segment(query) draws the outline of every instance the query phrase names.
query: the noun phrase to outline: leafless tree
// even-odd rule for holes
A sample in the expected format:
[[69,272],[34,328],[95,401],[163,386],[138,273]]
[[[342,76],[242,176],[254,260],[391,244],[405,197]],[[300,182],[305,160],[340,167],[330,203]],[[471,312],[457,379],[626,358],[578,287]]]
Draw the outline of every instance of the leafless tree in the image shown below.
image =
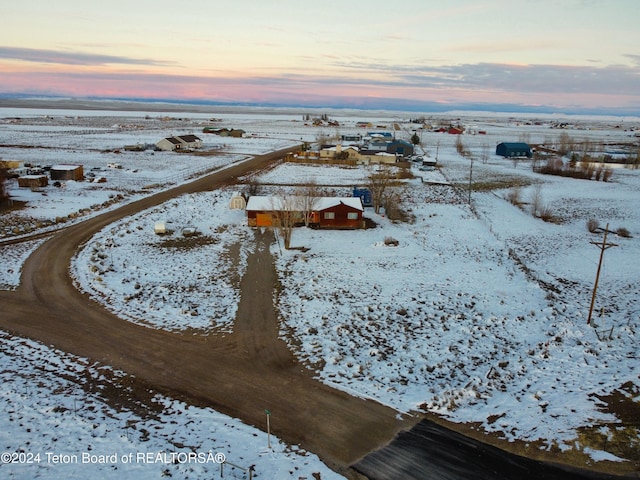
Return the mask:
[[247,183],[247,193],[248,197],[258,195],[260,189],[260,185],[259,184],[256,180],[252,179]]
[[299,197],[291,195],[281,194],[272,198],[272,203],[271,207],[273,214],[273,225],[278,231],[283,240],[285,249],[290,249],[293,228],[301,221],[301,212],[298,199]]
[[380,165],[377,170],[371,172],[368,177],[368,185],[371,195],[374,212],[379,213],[381,208],[384,204],[386,191],[390,184],[394,176],[390,168],[387,166]]
[[570,136],[567,132],[562,132],[559,137],[559,146],[558,150],[561,155],[565,155],[574,150],[575,146],[574,140]]
[[489,144],[483,144],[481,152],[481,159],[483,164],[487,164],[489,157],[490,159],[491,148]]
[[327,144],[330,140],[330,136],[323,131],[319,130],[316,135],[315,139],[317,146],[318,153],[321,150],[323,145]]
[[304,218],[304,224],[308,227],[311,219],[311,215],[317,206],[320,195],[321,197],[320,189],[314,179],[307,179],[304,184],[297,189],[297,195],[300,204],[301,212]]
[[531,212],[534,217],[539,217],[541,212],[543,208],[543,202],[542,189],[541,185],[536,185],[534,188],[530,204],[531,206]]

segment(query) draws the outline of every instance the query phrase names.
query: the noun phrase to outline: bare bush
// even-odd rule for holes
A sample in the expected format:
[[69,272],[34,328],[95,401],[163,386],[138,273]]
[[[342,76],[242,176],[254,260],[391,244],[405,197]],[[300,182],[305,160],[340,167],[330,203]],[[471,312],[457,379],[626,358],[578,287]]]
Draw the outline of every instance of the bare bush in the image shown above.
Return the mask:
[[542,193],[540,185],[537,185],[534,190],[531,201],[531,211],[532,215],[538,217],[543,207],[542,203],[543,203]]
[[628,229],[621,227],[616,230],[617,235],[624,238],[631,238],[631,235]]
[[604,171],[604,167],[601,163],[595,170],[595,179],[596,181],[600,181],[602,179]]
[[462,140],[460,136],[458,136],[456,140],[456,145],[455,143],[457,153],[461,155],[464,155],[465,148],[464,147]]
[[506,200],[510,202],[512,205],[519,206],[522,202],[521,198],[522,192],[521,187],[519,186],[515,186],[509,190],[506,195]]
[[598,230],[599,226],[599,222],[595,219],[592,218],[587,221],[587,228],[590,233],[594,233]]
[[575,143],[574,141],[567,132],[562,132],[559,137],[558,144],[559,142],[559,150],[561,154],[565,155],[571,151],[575,148]]
[[392,237],[388,236],[389,237],[385,237],[384,242],[385,245],[388,246],[397,246],[399,245],[399,241],[396,239]]
[[545,205],[540,207],[537,217],[541,219],[546,222],[556,222],[557,220],[554,215],[552,209],[549,205]]
[[540,166],[534,165],[533,169],[537,173],[547,174],[573,178],[591,180],[595,178],[597,180],[608,181],[614,172],[609,168],[597,167],[591,162],[581,162],[578,164],[573,158],[566,166],[561,159],[555,158],[547,160],[546,164]]

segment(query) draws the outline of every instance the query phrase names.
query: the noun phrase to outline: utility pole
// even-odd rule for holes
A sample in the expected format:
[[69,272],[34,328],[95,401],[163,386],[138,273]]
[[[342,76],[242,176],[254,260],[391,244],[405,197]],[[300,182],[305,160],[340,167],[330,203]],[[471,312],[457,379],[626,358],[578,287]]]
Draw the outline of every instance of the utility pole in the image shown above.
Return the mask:
[[597,288],[598,286],[601,269],[604,257],[604,253],[607,248],[618,246],[617,244],[613,243],[607,243],[607,237],[609,230],[609,224],[607,223],[604,234],[603,242],[589,242],[597,246],[601,249],[598,267],[591,300],[589,313],[588,316],[587,325],[590,325],[591,322]]
[[270,429],[270,418],[271,414],[270,410],[266,409],[265,409],[267,425],[267,433],[268,445],[268,449],[271,450]]
[[469,182],[468,193],[468,203],[471,204],[471,199],[472,179],[472,175],[473,163],[473,159],[472,157],[470,164]]

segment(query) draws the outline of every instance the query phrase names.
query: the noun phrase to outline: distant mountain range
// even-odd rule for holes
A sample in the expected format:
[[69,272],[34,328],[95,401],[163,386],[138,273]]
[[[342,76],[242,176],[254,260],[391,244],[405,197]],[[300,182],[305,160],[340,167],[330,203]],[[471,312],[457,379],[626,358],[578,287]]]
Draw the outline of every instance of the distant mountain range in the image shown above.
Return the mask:
[[548,114],[615,116],[627,116],[640,117],[640,107],[610,108],[593,108],[576,106],[568,108],[564,108],[542,105],[531,105],[507,103],[444,103],[410,100],[412,99],[354,98],[320,104],[311,103],[239,102],[219,102],[207,100],[154,98],[102,97],[86,97],[76,98],[28,94],[8,94],[0,93],[0,107],[31,107],[46,108],[50,108],[104,109],[104,102],[112,102],[111,109],[132,110],[140,109],[142,104],[148,109],[156,110],[160,107],[169,110],[175,110],[177,106],[184,110],[185,106],[195,107],[200,111],[205,111],[210,108],[225,107],[283,108],[296,110],[313,109],[334,109],[339,110],[350,109],[370,111],[376,110],[380,111],[418,113],[445,113],[455,111],[509,113]]

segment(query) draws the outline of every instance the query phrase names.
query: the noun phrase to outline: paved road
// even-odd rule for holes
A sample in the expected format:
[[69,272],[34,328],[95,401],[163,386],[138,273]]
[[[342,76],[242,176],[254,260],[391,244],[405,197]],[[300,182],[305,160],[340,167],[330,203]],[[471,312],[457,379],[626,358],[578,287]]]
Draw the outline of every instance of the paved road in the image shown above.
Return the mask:
[[329,465],[344,474],[348,466],[371,451],[385,444],[401,429],[411,426],[417,419],[397,420],[397,412],[378,403],[357,398],[325,386],[313,379],[310,373],[301,366],[278,337],[277,317],[272,303],[276,274],[268,246],[269,238],[258,233],[256,254],[249,258],[248,271],[242,281],[242,296],[235,333],[226,337],[189,335],[150,329],[120,319],[74,288],[68,274],[70,260],[78,246],[89,240],[95,232],[116,220],[161,203],[183,193],[210,190],[232,182],[237,177],[281,157],[286,152],[280,151],[251,160],[190,183],[123,206],[56,233],[31,255],[24,266],[20,286],[15,292],[0,292],[3,313],[0,318],[0,328],[125,371],[155,389],[199,405],[205,405],[264,428],[264,409],[271,409],[272,432],[284,439],[316,453]]
[[428,420],[423,420],[407,432],[403,432],[386,447],[371,454],[354,466],[356,470],[366,475],[371,480],[496,480],[621,480],[619,477],[582,470],[567,468],[514,455],[466,437]]

